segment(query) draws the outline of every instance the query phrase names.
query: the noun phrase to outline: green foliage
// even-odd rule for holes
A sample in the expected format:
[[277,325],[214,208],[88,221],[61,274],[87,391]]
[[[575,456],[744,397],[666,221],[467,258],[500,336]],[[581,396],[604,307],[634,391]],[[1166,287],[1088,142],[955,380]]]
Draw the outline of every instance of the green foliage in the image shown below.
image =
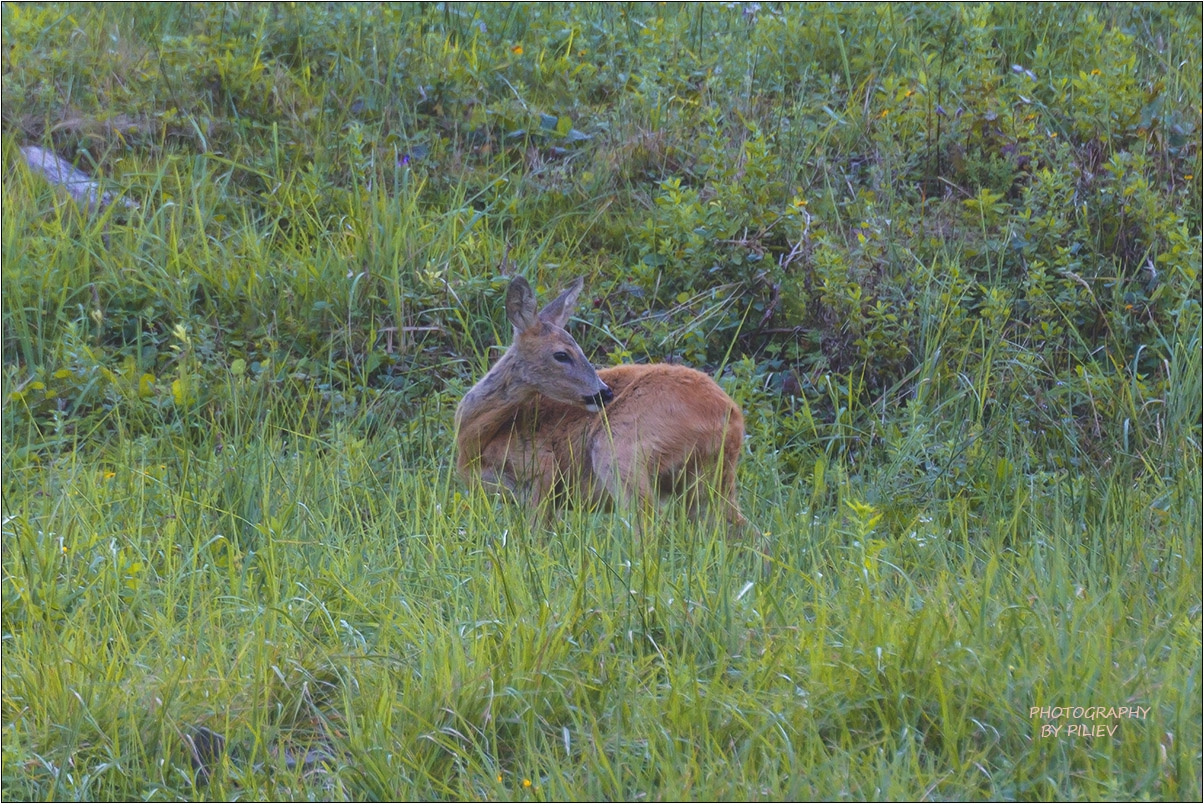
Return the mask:
[[[7,4],[3,6],[2,358],[4,795],[13,798],[749,798],[1191,798],[1200,796],[1201,176],[1201,14],[1185,4],[1074,5],[548,4]],[[598,363],[675,360],[712,371],[745,412],[749,448],[740,472],[743,503],[771,546],[767,553],[666,512],[635,537],[623,520],[576,510],[551,533],[530,531],[520,513],[458,488],[450,473],[452,409],[510,336],[501,305],[511,270],[529,276],[541,294],[586,275],[574,333]],[[1111,742],[1052,742],[1036,734],[1031,705],[1150,705]],[[19,146],[49,147],[132,205],[84,211],[26,166]]]

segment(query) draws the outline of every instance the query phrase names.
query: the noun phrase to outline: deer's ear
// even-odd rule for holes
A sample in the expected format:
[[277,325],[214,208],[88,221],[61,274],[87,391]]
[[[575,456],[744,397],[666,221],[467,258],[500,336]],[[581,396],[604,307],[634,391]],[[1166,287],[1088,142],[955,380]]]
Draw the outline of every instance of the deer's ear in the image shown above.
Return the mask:
[[530,286],[523,277],[515,277],[508,288],[505,306],[507,317],[516,332],[523,332],[535,325],[539,320],[536,313],[536,307],[534,294]]
[[555,299],[547,304],[539,313],[539,318],[544,322],[563,329],[575,308],[577,298],[583,288],[583,276],[575,280]]

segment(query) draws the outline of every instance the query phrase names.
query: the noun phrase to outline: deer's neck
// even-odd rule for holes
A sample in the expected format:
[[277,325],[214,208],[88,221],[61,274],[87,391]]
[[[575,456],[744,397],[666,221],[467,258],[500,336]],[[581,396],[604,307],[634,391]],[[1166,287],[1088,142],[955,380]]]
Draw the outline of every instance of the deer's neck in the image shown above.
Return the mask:
[[462,473],[480,458],[483,448],[503,428],[513,423],[522,405],[528,403],[535,394],[530,388],[522,384],[513,368],[512,355],[508,350],[492,368],[463,398],[456,411],[457,467]]

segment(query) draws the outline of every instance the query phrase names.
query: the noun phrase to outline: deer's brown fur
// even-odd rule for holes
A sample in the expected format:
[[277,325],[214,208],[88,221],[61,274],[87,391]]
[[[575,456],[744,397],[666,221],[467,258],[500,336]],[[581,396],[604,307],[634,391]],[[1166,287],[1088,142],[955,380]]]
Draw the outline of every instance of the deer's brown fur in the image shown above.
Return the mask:
[[466,394],[457,411],[457,470],[466,481],[478,476],[486,485],[503,486],[532,507],[540,505],[549,495],[563,493],[595,504],[657,502],[673,495],[686,494],[691,516],[699,517],[709,487],[713,487],[725,518],[733,524],[744,524],[736,496],[736,469],[742,449],[744,419],[737,405],[708,375],[690,368],[671,364],[623,365],[595,371],[565,327],[583,283],[580,279],[537,314],[533,292],[525,280],[516,277],[508,290],[506,306],[515,341],[489,372]]

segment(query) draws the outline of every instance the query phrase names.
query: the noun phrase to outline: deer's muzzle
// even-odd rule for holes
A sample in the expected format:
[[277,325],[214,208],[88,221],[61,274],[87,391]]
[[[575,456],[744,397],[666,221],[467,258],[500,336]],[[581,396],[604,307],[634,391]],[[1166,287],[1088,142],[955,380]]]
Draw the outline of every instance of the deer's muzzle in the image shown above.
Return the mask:
[[613,397],[613,393],[609,387],[603,386],[603,390],[592,396],[583,397],[586,409],[592,412],[597,412],[607,403],[611,401]]

